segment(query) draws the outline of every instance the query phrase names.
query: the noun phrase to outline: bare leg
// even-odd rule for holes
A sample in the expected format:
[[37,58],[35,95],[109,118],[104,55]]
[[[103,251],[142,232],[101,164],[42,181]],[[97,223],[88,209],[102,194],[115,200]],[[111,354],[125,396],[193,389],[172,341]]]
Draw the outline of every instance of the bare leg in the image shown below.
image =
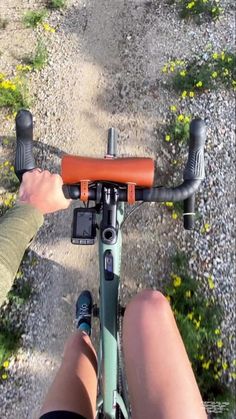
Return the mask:
[[65,347],[62,363],[58,372],[50,388],[45,400],[41,411],[41,415],[51,411],[62,410],[78,413],[89,419],[95,418],[96,410],[97,376],[97,360],[95,351],[88,335],[81,331],[77,331],[68,340]]
[[188,357],[168,301],[160,292],[146,290],[137,295],[129,304],[125,312],[123,337],[124,341],[124,351],[127,376],[131,401],[133,419],[153,418],[158,419],[207,419],[200,394]]

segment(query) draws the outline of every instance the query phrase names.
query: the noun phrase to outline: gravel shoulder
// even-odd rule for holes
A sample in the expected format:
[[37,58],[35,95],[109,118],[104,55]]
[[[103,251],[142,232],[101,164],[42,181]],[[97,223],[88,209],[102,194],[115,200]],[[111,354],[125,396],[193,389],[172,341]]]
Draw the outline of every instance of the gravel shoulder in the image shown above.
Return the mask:
[[[41,165],[55,171],[59,171],[60,157],[64,152],[95,156],[101,156],[105,153],[107,129],[113,125],[120,130],[119,151],[121,155],[151,156],[157,160],[157,171],[158,183],[164,182],[168,175],[173,180],[178,181],[181,168],[175,173],[171,164],[176,152],[164,143],[161,136],[170,104],[174,103],[177,97],[162,84],[161,69],[170,57],[187,58],[212,44],[213,49],[226,49],[234,46],[234,13],[231,3],[225,3],[226,11],[220,22],[200,25],[187,24],[179,20],[175,7],[163,3],[140,1],[73,0],[68,2],[68,8],[61,13],[53,12],[50,17],[50,24],[58,28],[55,34],[48,35],[49,62],[47,68],[31,76],[32,94],[37,97],[32,108],[34,119],[37,158]],[[124,242],[122,268],[123,274],[122,286],[125,302],[139,290],[146,287],[159,288],[170,271],[169,258],[178,249],[188,252],[190,256],[190,266],[200,282],[203,276],[213,275],[216,286],[214,291],[222,303],[225,315],[223,330],[229,343],[226,349],[229,357],[234,358],[235,338],[235,252],[234,220],[235,198],[235,185],[233,181],[235,160],[235,105],[233,93],[221,90],[192,100],[188,112],[206,119],[208,134],[206,149],[206,179],[203,183],[198,200],[202,218],[197,222],[195,231],[189,233],[183,230],[181,221],[172,220],[168,212],[161,206],[145,204],[129,221],[124,228]],[[46,217],[45,223],[31,246],[31,252],[37,256],[38,264],[28,270],[33,281],[34,295],[26,307],[26,329],[23,339],[23,346],[16,360],[10,367],[11,376],[8,381],[0,385],[0,416],[9,419],[36,418],[45,393],[59,366],[65,340],[73,328],[74,304],[79,292],[85,288],[90,288],[97,299],[98,284],[96,247],[78,248],[70,244],[70,232],[72,213],[71,209]],[[31,48],[35,35],[22,29],[19,20],[23,10],[35,6],[35,2],[8,1],[7,8],[11,23],[1,41],[3,70],[7,72],[7,63],[15,64],[14,52],[22,45],[22,53]],[[1,134],[13,136],[12,123],[3,119]],[[211,225],[211,231],[206,235],[198,233],[205,221]],[[12,45],[9,39],[12,29],[17,34]]]

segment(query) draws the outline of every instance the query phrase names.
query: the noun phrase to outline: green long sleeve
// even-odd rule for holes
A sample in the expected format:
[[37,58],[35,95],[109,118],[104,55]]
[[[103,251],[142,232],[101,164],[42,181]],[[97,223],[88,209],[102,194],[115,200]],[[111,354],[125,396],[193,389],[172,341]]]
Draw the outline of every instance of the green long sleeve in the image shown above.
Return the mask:
[[12,286],[16,274],[25,251],[30,241],[43,223],[43,215],[35,208],[27,204],[17,204],[14,208],[10,209],[5,215],[0,218],[0,306],[2,304]]

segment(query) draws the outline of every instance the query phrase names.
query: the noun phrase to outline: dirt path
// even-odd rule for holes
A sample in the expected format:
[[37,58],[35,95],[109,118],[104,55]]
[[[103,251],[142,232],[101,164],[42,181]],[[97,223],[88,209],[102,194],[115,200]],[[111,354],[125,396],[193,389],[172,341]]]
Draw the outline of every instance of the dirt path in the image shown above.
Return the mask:
[[[32,110],[35,118],[35,138],[41,142],[38,153],[38,161],[48,168],[58,170],[60,151],[84,155],[103,155],[106,147],[107,129],[111,126],[117,126],[121,131],[120,145],[119,149],[121,153],[139,155],[154,155],[152,144],[154,140],[149,131],[143,135],[154,115],[145,116],[134,107],[132,101],[134,85],[129,87],[130,79],[134,79],[135,74],[130,74],[123,62],[123,55],[128,53],[126,43],[130,41],[130,26],[124,27],[124,16],[127,12],[125,4],[119,1],[112,3],[105,1],[86,1],[86,4],[75,0],[60,19],[58,32],[48,40],[49,45],[50,59],[48,67],[33,78],[33,88],[37,96],[37,102]],[[40,261],[32,274],[36,276],[35,285],[37,296],[34,306],[30,308],[26,332],[24,336],[24,348],[15,366],[16,375],[11,385],[14,389],[4,403],[5,418],[36,417],[44,394],[58,367],[66,338],[73,327],[74,303],[80,291],[85,288],[91,289],[96,297],[98,285],[97,264],[97,247],[79,248],[70,244],[70,230],[72,215],[72,208],[64,213],[48,217],[32,247]],[[150,260],[148,267],[139,268],[136,259],[143,256],[139,246],[139,253],[131,263],[126,261],[123,267],[130,269],[126,279],[130,292],[134,292],[142,277],[142,270],[147,274],[150,269]],[[138,252],[134,240],[139,236],[132,232],[128,241],[134,248],[134,253]],[[57,24],[58,14],[52,15],[52,24]],[[132,65],[129,56],[128,67]],[[131,278],[138,271],[138,277]],[[145,14],[145,8],[139,11]],[[149,233],[153,227],[148,226]]]
[[[163,64],[172,56],[190,55],[193,47],[208,34],[208,26],[195,27],[192,32],[178,19],[170,6],[143,1],[68,0],[68,8],[60,16],[57,11],[51,14],[50,23],[58,28],[57,32],[48,36],[50,58],[48,66],[32,78],[32,93],[38,97],[32,109],[35,120],[35,137],[39,145],[36,152],[39,163],[55,171],[59,170],[61,151],[94,156],[103,155],[106,147],[107,129],[112,125],[120,130],[119,154],[148,155],[157,159],[159,184],[170,169],[168,163],[172,159],[157,134],[165,121],[165,116],[172,99],[171,94],[158,82]],[[97,247],[78,247],[70,245],[70,229],[72,217],[72,208],[65,212],[53,215],[47,218],[32,247],[39,261],[36,267],[31,269],[31,274],[34,278],[35,295],[29,308],[23,349],[13,369],[13,377],[5,386],[0,416],[8,419],[35,418],[44,395],[59,365],[64,343],[73,326],[75,300],[82,289],[90,287],[96,299],[98,286],[97,263]],[[163,209],[145,204],[124,229],[123,291],[126,300],[141,287],[158,287],[169,269],[168,258],[178,244],[184,249],[189,249],[189,241],[194,245],[198,238],[195,233],[186,234]],[[17,6],[16,22],[21,12]],[[24,7],[28,8],[28,3],[24,1]],[[24,40],[23,32],[18,36]],[[205,117],[205,109],[200,111]]]

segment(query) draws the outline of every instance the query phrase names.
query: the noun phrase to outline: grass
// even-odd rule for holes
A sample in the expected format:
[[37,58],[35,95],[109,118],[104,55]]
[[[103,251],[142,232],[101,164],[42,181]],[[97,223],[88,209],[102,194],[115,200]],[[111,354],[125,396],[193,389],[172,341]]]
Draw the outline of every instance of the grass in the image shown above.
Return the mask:
[[22,108],[28,108],[30,104],[29,98],[28,91],[25,80],[23,76],[17,76],[12,78],[8,78],[2,73],[0,73],[0,107],[6,107],[15,112]]
[[[204,284],[204,277],[200,283],[188,272],[188,260],[186,255],[182,253],[177,253],[173,259],[169,284],[165,288],[165,292],[173,310],[180,331],[202,395],[203,399],[212,401],[229,403],[229,407],[233,410],[233,385],[231,391],[226,384],[227,374],[235,378],[235,366],[230,371],[229,360],[225,357],[223,349],[226,343],[222,336],[221,325],[223,318],[223,312],[214,294],[215,283],[210,274]],[[208,287],[208,297],[203,289],[203,282],[205,288]]]
[[27,64],[31,67],[31,69],[38,71],[42,70],[47,64],[48,60],[48,52],[46,46],[42,40],[40,39],[39,39],[36,46],[36,49],[32,56],[26,59]]
[[46,10],[40,10],[36,11],[30,11],[26,12],[23,18],[23,22],[26,27],[29,28],[35,28],[40,24],[42,24],[44,20],[47,16],[48,14]]
[[56,9],[60,9],[65,7],[66,5],[66,0],[50,0],[49,3],[49,8]]

